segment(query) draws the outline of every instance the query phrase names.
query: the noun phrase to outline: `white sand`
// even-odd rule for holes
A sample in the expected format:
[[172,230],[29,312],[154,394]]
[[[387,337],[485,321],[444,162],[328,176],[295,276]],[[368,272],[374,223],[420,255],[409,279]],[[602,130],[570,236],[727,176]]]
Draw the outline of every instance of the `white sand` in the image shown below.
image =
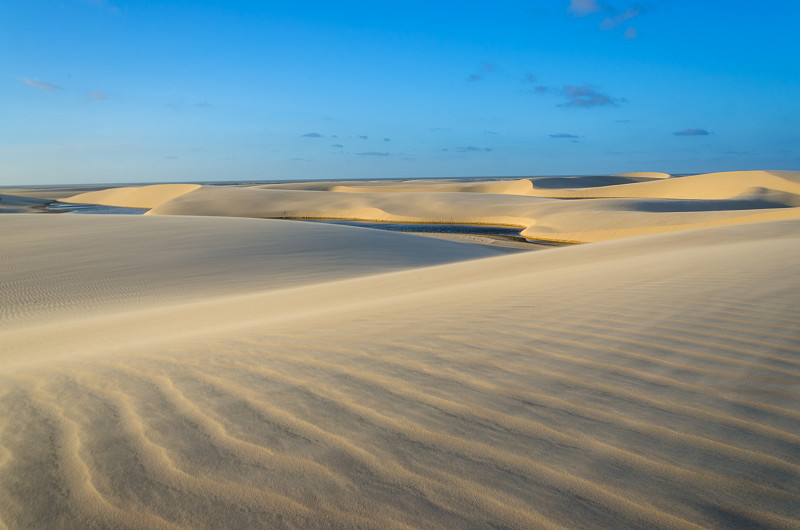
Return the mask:
[[[12,214],[0,217],[0,302],[0,528],[332,528],[577,528],[800,527],[800,219],[752,221],[745,216],[797,211],[797,207],[749,209],[760,196],[715,205],[648,198],[561,201],[487,192],[331,192],[203,187],[161,203],[152,213],[201,213],[206,217],[159,215],[128,217]],[[349,227],[225,217],[292,207],[298,212],[342,208],[342,215],[398,207],[408,202],[404,215],[456,215],[525,217],[512,209],[555,207],[553,216],[576,212],[557,226],[591,234],[598,215],[632,213],[636,238],[507,255],[479,246]],[[682,217],[740,211],[717,220],[739,224],[656,235],[643,234],[642,214]],[[314,202],[317,192],[332,203]]]

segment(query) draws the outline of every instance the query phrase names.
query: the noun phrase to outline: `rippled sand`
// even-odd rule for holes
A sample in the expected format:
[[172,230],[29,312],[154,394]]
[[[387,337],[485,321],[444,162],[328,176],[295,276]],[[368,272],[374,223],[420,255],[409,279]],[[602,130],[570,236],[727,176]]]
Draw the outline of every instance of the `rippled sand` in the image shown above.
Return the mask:
[[[0,309],[0,528],[463,528],[609,527],[614,528],[800,528],[800,219],[753,222],[512,254],[488,247],[344,226],[195,215],[102,216],[10,214],[0,216]],[[486,204],[499,193],[466,190],[429,193],[483,197]],[[200,188],[162,203],[166,205],[204,191]],[[346,197],[362,192],[316,191]],[[556,200],[516,196],[533,203]]]

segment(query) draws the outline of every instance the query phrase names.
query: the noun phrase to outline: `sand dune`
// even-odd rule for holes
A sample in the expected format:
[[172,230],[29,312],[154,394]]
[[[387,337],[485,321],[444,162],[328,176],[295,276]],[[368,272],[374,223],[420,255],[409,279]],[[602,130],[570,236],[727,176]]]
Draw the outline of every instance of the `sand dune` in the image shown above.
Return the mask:
[[[187,215],[280,218],[301,218],[422,223],[448,223],[515,226],[526,238],[566,243],[583,243],[699,228],[795,218],[800,217],[800,172],[780,171],[743,171],[674,177],[664,174],[637,173],[608,176],[557,177],[469,182],[425,181],[385,181],[334,183],[291,183],[279,185],[235,186],[160,185],[138,188],[120,188],[81,194],[67,199],[74,202],[93,202],[106,205],[150,208],[151,215]],[[576,202],[565,199],[584,199]]]
[[526,238],[576,243],[593,242],[701,228],[760,222],[775,220],[800,218],[800,208],[790,207],[782,202],[753,196],[736,200],[624,199],[597,199],[580,201],[574,205],[572,201],[543,204],[537,207],[532,217],[533,223],[520,233]]
[[509,194],[526,194],[531,188],[530,179],[502,179],[479,181],[463,181],[448,179],[418,179],[414,180],[371,180],[316,182],[299,182],[259,185],[254,187],[264,189],[346,192],[385,192],[414,192],[421,191],[498,193]]
[[527,226],[530,221],[530,205],[553,200],[513,195],[446,192],[415,192],[410,197],[404,193],[333,193],[329,192],[217,187],[202,187],[196,191],[166,202],[147,213],[151,215],[197,215],[287,218],[310,218],[351,219],[373,221],[467,223]]
[[[246,219],[19,215],[0,218],[14,232],[28,230],[47,241],[37,246],[21,235],[2,245],[4,303],[17,308],[2,315],[0,382],[0,521],[7,528],[98,527],[133,528],[444,528],[467,527],[548,528],[605,527],[638,528],[758,527],[789,528],[800,526],[800,412],[800,275],[800,220],[762,222],[456,262],[449,261],[487,256],[485,249],[362,229]],[[59,308],[73,298],[86,312]],[[48,302],[32,300],[32,293],[49,293]]]
[[[676,177],[644,173],[476,182],[338,182],[253,186],[160,185],[86,192],[65,201],[151,209],[146,216],[0,214],[0,528],[800,528],[800,172],[738,172]],[[319,218],[512,225],[531,238],[594,243],[523,253],[377,230],[292,221],[280,218]],[[46,189],[0,196],[0,210],[30,212],[43,205]]]
[[61,201],[79,204],[94,204],[133,208],[152,208],[166,201],[192,191],[201,187],[195,184],[159,184],[139,187],[120,187],[83,193],[65,198]]
[[621,177],[641,177],[654,179],[669,178],[672,176],[668,173],[658,172],[633,172],[631,173],[626,173],[615,175]]
[[605,185],[598,187],[581,187],[580,189],[539,187],[534,183],[533,195],[544,197],[565,198],[622,198],[701,199],[728,199],[756,191],[760,188],[800,195],[800,172],[786,171],[739,171],[704,174],[634,183],[613,185]]
[[369,185],[365,186],[349,185],[332,186],[328,191],[337,192],[353,192],[358,193],[381,192],[447,192],[470,193],[491,193],[517,195],[530,195],[533,188],[530,180],[526,179],[517,179],[519,180],[454,183],[441,183],[421,181],[415,181],[393,185]]
[[756,194],[729,200],[607,199],[568,201],[502,194],[439,192],[349,193],[218,187],[205,187],[165,202],[148,212],[152,215],[189,215],[282,218],[316,218],[425,223],[453,223],[518,226],[526,238],[562,242],[590,242],[688,229],[800,217],[800,208],[792,207],[785,195]]
[[0,218],[0,233],[4,234],[0,251],[4,284],[11,287],[0,291],[0,328],[18,328],[33,323],[71,317],[78,311],[81,318],[113,307],[123,309],[160,303],[199,300],[221,293],[228,295],[273,289],[389,271],[499,255],[501,251],[481,247],[436,241],[388,232],[320,224],[229,218],[51,215],[30,216],[4,215]]

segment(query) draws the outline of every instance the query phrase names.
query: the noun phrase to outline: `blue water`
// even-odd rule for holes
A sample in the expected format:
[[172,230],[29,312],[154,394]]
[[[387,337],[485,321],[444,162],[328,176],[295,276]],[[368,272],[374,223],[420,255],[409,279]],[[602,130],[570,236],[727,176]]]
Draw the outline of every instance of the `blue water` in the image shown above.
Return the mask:
[[341,220],[302,220],[309,222],[319,222],[323,223],[363,227],[399,232],[451,233],[485,235],[496,235],[520,238],[524,240],[520,235],[520,228],[500,226],[478,225],[444,224],[404,223],[380,222],[372,222]]
[[[520,236],[520,228],[500,226],[478,225],[444,224],[406,223],[372,222],[338,220],[302,219],[296,221],[334,224],[352,226],[400,232],[447,233],[499,236],[523,242],[533,242]],[[55,201],[47,205],[47,211],[71,214],[104,214],[127,215],[142,215],[149,209],[115,207],[109,206],[86,204],[77,204]]]
[[146,208],[127,208],[88,204],[75,204],[56,201],[47,205],[46,210],[53,212],[60,212],[70,214],[106,214],[129,215],[141,215],[149,210]]

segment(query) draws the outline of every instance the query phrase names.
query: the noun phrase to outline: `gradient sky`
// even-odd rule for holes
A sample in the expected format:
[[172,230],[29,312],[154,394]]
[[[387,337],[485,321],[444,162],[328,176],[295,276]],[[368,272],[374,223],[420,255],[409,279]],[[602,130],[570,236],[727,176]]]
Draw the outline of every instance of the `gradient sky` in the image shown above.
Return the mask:
[[0,185],[67,183],[348,178],[510,176],[658,171],[680,173],[753,169],[800,170],[800,8],[795,1],[750,2],[667,0],[638,3],[621,0],[564,0],[516,2],[328,1],[279,2],[255,1],[19,0],[0,3]]

